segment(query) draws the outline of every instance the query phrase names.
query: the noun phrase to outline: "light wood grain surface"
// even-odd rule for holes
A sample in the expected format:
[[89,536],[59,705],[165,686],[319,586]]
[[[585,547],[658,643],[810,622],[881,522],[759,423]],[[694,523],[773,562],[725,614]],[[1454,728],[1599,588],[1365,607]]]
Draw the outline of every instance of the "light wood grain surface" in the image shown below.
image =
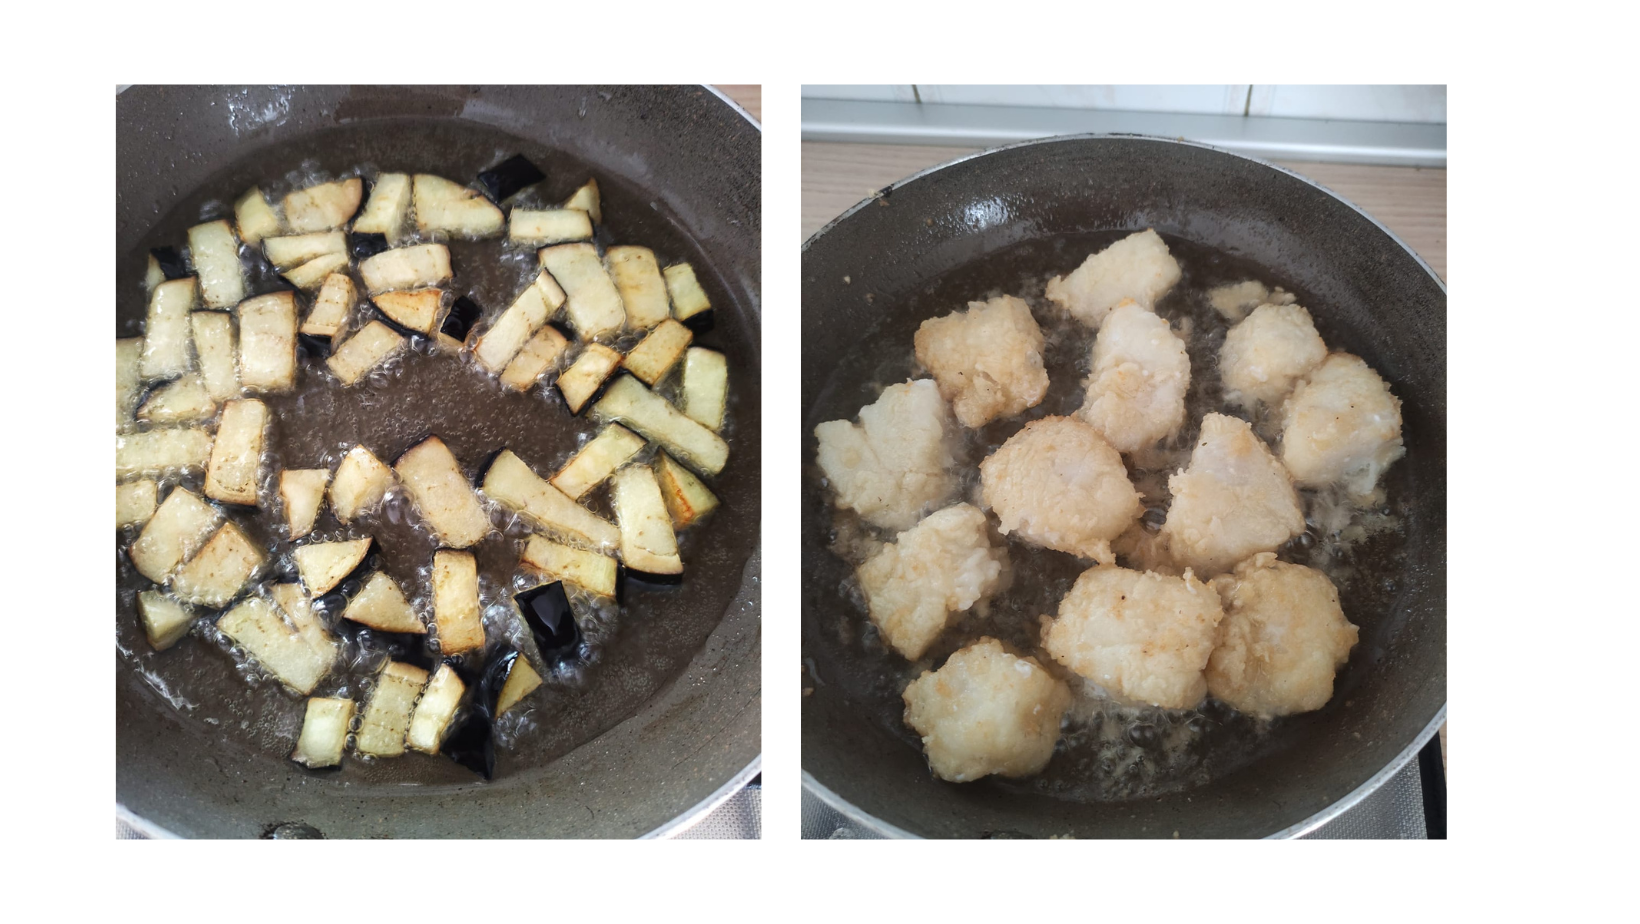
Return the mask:
[[715,85],[715,87],[748,111],[755,118],[761,122],[761,85]]
[[[1316,163],[1281,162],[1282,165],[1323,185],[1364,210],[1402,239],[1445,280],[1446,274],[1446,170]],[[848,144],[803,142],[801,219],[803,240],[876,190],[932,166],[974,153],[979,149],[949,147]],[[1443,724],[1440,734],[1444,764],[1447,730]]]
[[[1446,220],[1446,170],[1433,169],[1283,162],[1284,166],[1323,185],[1364,210],[1400,237],[1445,280]],[[927,168],[972,153],[977,149],[947,147],[845,144],[807,142],[802,145],[802,236],[804,240],[825,224],[879,188]]]

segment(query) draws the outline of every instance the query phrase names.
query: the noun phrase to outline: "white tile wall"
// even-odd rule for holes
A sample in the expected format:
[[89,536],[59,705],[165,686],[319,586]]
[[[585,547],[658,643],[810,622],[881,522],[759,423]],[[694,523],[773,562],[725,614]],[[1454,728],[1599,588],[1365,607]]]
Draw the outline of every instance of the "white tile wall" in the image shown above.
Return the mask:
[[1279,117],[1422,123],[1446,123],[1446,87],[1442,85],[1259,85],[1254,87],[1248,115]]
[[1002,86],[917,85],[923,103],[1020,106],[1129,111],[1154,111],[1222,115],[1226,114],[1241,115],[1246,104],[1248,85],[1200,85],[1144,86],[1116,85],[1064,86],[1030,85]]
[[1442,85],[1098,85],[1076,86],[1025,85],[983,86],[939,85],[873,85],[805,85],[801,94],[806,98],[883,102],[914,102],[933,103],[1231,115],[1400,122],[1445,124],[1446,120],[1446,87]]
[[911,85],[803,85],[802,97],[807,98],[878,102],[915,102],[915,97]]

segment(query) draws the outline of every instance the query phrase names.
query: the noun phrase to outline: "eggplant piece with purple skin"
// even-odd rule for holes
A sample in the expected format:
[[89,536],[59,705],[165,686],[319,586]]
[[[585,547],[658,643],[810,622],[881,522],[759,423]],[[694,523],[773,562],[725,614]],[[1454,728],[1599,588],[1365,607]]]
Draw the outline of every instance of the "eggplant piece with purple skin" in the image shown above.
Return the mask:
[[714,327],[714,312],[709,309],[679,321],[686,327],[696,334],[701,335],[711,332]]
[[441,747],[442,753],[488,780],[493,779],[496,755],[493,734],[497,703],[516,662],[522,657],[515,649],[502,649],[486,662],[476,683],[462,661],[452,658],[445,660],[467,685],[468,695],[464,719],[448,732]]
[[675,587],[683,583],[683,573],[671,574],[662,574],[634,569],[622,563],[618,566],[617,587],[617,603],[625,603],[625,588],[629,583],[639,590],[660,589]]
[[553,582],[520,593],[514,596],[515,603],[533,634],[542,657],[550,662],[564,660],[575,656],[582,635],[562,582]]
[[380,557],[373,545],[371,551],[334,589],[313,601],[312,606],[324,628],[346,643],[373,651],[384,651],[391,660],[408,663],[432,673],[436,660],[427,647],[427,636],[422,634],[386,632],[349,620],[343,616],[352,599],[362,590],[365,580],[380,567]]
[[[345,608],[348,598],[361,591],[365,579],[380,567],[380,555],[372,537],[363,537],[371,540],[346,574],[335,576],[334,569],[344,564],[357,551],[339,548],[342,543],[354,543],[359,540],[340,540],[335,542],[309,543],[298,546],[296,550],[296,577],[314,600],[314,604],[330,616]],[[303,573],[304,556],[300,555],[301,551],[314,545],[332,546],[321,555],[306,557],[308,571]]]
[[493,202],[499,204],[519,191],[545,179],[545,174],[534,164],[522,155],[516,155],[478,175],[478,182]]
[[385,651],[390,660],[411,664],[432,673],[436,664],[435,657],[428,649],[425,634],[386,632],[351,623],[358,630],[350,632],[346,627],[351,622],[342,619],[335,630],[338,634],[374,651]]
[[377,233],[363,233],[353,232],[348,235],[348,249],[355,261],[362,261],[390,249],[390,245],[385,234]]
[[493,719],[485,710],[475,707],[470,709],[460,723],[448,732],[440,748],[441,753],[487,780],[493,779],[495,766],[495,747],[493,737]]
[[464,343],[473,325],[482,315],[482,308],[468,296],[461,296],[455,300],[439,329],[440,333]]
[[403,324],[390,316],[372,301],[369,306],[367,317],[371,320],[378,321],[406,340],[426,339],[427,334]]
[[332,348],[332,338],[311,334],[298,333],[297,342],[305,357],[317,360],[323,360],[329,358]]
[[166,280],[170,280],[182,278],[193,275],[179,249],[171,246],[151,248],[150,253],[160,268]]

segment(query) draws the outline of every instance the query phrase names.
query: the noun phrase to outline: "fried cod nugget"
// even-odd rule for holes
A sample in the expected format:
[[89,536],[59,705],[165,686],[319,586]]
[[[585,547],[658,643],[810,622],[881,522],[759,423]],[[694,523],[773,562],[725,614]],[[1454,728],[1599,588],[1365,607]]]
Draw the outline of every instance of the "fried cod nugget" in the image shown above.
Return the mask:
[[933,773],[948,782],[970,782],[992,773],[1016,778],[1042,772],[1051,758],[1060,733],[1061,720],[1073,697],[1066,685],[1048,673],[1034,658],[1013,655],[994,639],[986,637],[952,655],[938,671],[926,671],[903,691],[905,722],[920,735]]
[[1220,573],[1256,553],[1275,549],[1305,529],[1305,522],[1291,476],[1244,420],[1212,412],[1205,417],[1187,469],[1173,473],[1168,482],[1173,498],[1161,531],[1175,563],[1207,578]]
[[1246,280],[1241,282],[1219,286],[1209,290],[1207,294],[1210,305],[1231,324],[1239,322],[1252,310],[1264,304],[1284,305],[1294,303],[1296,297],[1277,286],[1273,291],[1257,280]]
[[1205,674],[1210,693],[1240,711],[1265,718],[1319,709],[1331,698],[1336,670],[1344,665],[1359,639],[1359,629],[1348,621],[1340,605],[1338,591],[1326,575],[1316,569],[1278,561],[1273,553],[1262,553],[1238,565],[1233,574],[1221,575],[1213,580],[1226,614]]
[[1092,425],[1120,452],[1131,453],[1148,447],[1177,431],[1184,421],[1186,393],[1190,382],[1190,365],[1184,342],[1172,331],[1167,321],[1135,303],[1125,302],[1110,311],[1098,333],[1092,352],[1092,370],[1080,416]]
[[933,380],[925,379],[889,386],[874,404],[860,410],[858,425],[845,420],[823,422],[814,431],[819,443],[818,462],[835,491],[837,507],[854,509],[868,522],[887,529],[904,530],[916,524],[926,511],[943,505],[955,494],[959,481],[954,473],[956,429],[948,408]]
[[1120,698],[1168,708],[1188,708],[1197,705],[1208,691],[1203,674],[1216,639],[1216,628],[1223,617],[1219,597],[1188,570],[1180,577],[1100,565],[1083,573],[1061,603],[1058,618],[1046,626],[1042,645],[1053,659]]
[[991,546],[987,518],[978,508],[963,502],[936,512],[899,536],[895,542],[884,546],[856,572],[867,599],[870,615],[886,642],[908,660],[917,660],[945,628],[953,613],[965,611],[985,600],[1005,585],[1009,563],[1006,546]]
[[1140,517],[1144,508],[1120,456],[1091,425],[1074,417],[1048,417],[1028,423],[980,464],[983,500],[997,515],[1003,535],[1013,534],[1033,544],[1110,564],[1115,562],[1110,543]]
[[942,395],[950,402],[959,421],[967,428],[978,428],[996,418],[1015,415],[1041,402],[1050,383],[1043,364],[1044,337],[1025,301],[1008,295],[981,302],[970,302],[968,309],[923,322],[915,336],[915,352],[919,361],[932,372]]
[[1219,354],[1221,378],[1225,388],[1225,398],[1231,404],[1251,410],[1259,404],[1278,408],[1300,378],[1307,374],[1327,357],[1327,349],[1307,310],[1298,305],[1266,305],[1259,307],[1228,332]]
[[1343,352],[1331,354],[1298,385],[1284,405],[1281,458],[1297,483],[1305,487],[1323,487],[1335,483],[1342,484],[1352,495],[1363,496],[1371,494],[1382,472],[1405,454],[1401,431],[1401,403],[1390,391],[1386,382],[1360,358]]
[[1086,259],[1081,266],[1067,276],[1055,277],[1046,285],[1046,297],[1090,328],[1098,329],[1109,311],[1124,300],[1130,299],[1145,308],[1150,308],[1179,281],[1182,272],[1161,237],[1151,228],[1124,238]]

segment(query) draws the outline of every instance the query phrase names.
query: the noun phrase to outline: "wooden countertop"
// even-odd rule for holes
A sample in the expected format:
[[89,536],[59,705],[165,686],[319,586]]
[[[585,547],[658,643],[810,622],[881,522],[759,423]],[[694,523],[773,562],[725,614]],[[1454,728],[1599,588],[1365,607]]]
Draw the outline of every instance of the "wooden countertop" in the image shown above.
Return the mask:
[[[1283,166],[1318,182],[1363,209],[1403,240],[1446,280],[1446,170],[1319,163],[1279,162]],[[930,167],[977,151],[971,148],[851,144],[807,142],[802,144],[801,207],[802,240],[877,189]],[[1444,759],[1447,733],[1444,724],[1440,732]]]
[[761,85],[715,85],[716,89],[724,93],[749,112],[756,119],[761,123]]

